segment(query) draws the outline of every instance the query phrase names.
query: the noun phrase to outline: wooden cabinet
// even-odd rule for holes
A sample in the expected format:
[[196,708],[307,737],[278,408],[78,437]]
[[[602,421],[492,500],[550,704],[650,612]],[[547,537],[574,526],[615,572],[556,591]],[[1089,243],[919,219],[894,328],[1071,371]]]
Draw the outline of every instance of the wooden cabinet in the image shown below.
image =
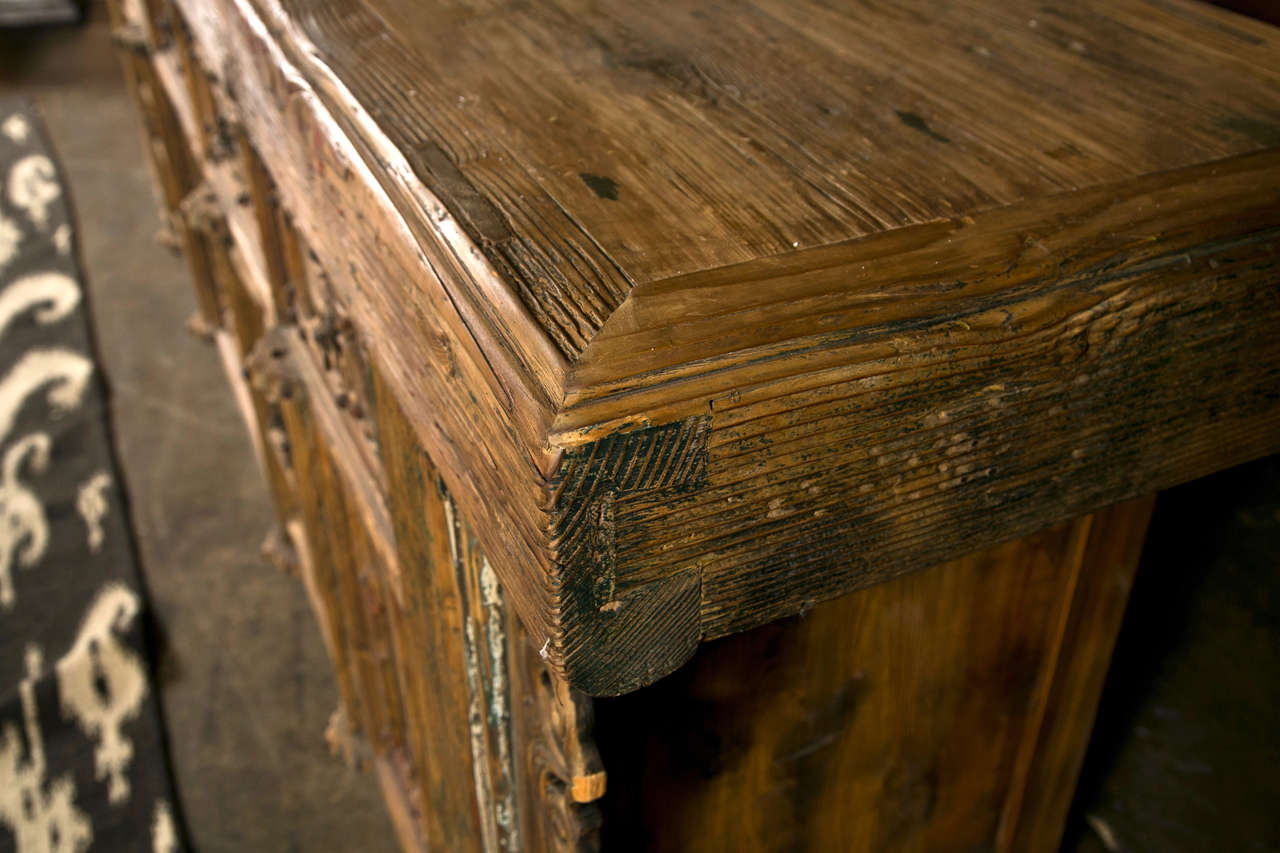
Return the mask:
[[454,3],[401,0],[121,0],[112,10],[169,219],[191,262],[200,309],[192,327],[216,340],[281,517],[270,550],[306,583],[339,678],[338,741],[368,744],[405,848],[446,850],[869,850],[1053,850],[1060,833],[1156,490],[1280,449],[1280,33],[1190,0],[1089,2],[1058,10],[1031,3],[612,2]]

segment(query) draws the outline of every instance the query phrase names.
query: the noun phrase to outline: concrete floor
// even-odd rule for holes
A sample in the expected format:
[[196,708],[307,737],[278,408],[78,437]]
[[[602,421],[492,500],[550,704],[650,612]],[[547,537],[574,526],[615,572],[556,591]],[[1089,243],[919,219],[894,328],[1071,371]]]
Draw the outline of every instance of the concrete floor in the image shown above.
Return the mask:
[[1198,851],[1280,852],[1280,665],[1280,457],[1269,457],[1160,494],[1108,677],[1063,850],[1072,853],[1194,853]]
[[203,853],[277,851],[389,851],[397,848],[373,776],[344,766],[328,754],[322,735],[336,700],[336,686],[304,593],[298,581],[279,574],[259,556],[259,545],[273,518],[267,495],[214,348],[185,332],[182,324],[195,307],[184,262],[157,242],[158,207],[145,161],[139,117],[127,93],[100,9],[94,9],[89,26],[56,30],[0,33],[0,92],[29,95],[43,115],[70,181],[83,265],[102,361],[113,395],[112,419],[147,582],[164,643],[160,658],[161,691],[178,791],[194,849]]

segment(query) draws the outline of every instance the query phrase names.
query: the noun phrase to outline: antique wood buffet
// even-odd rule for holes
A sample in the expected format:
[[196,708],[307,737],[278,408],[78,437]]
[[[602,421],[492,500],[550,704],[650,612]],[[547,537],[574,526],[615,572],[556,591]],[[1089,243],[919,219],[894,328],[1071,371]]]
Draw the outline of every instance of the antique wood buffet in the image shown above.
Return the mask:
[[1053,850],[1060,835],[1156,490],[1280,449],[1280,34],[1265,25],[1187,0],[876,2],[670,0],[119,0],[111,12],[172,229],[190,258],[200,310],[192,325],[217,343],[280,515],[268,548],[306,584],[339,679],[336,738],[370,756],[406,850]]

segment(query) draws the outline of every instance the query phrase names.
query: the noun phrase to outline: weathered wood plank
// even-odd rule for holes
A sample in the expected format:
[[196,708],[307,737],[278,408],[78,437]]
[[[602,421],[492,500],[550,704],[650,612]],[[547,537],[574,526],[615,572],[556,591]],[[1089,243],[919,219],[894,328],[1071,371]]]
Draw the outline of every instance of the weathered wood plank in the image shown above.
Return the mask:
[[[161,98],[169,97],[148,59],[166,63],[174,92],[184,106],[169,117],[170,144],[191,168],[184,185],[172,168],[160,173],[172,186],[170,202],[203,251],[191,259],[201,265],[216,300],[211,319],[224,327],[214,333],[284,525],[273,542],[280,563],[302,575],[338,676],[341,700],[338,741],[367,744],[347,755],[372,758],[405,849],[545,850],[554,853],[594,850],[599,815],[587,804],[603,793],[604,775],[590,742],[590,701],[550,674],[532,641],[519,625],[487,559],[360,340],[344,322],[349,306],[276,200],[276,184],[234,124],[225,121],[226,98],[214,87],[201,94],[207,73],[149,53],[150,36],[140,37],[134,58]],[[231,164],[207,131],[215,126],[239,141],[240,165]],[[158,148],[156,165],[167,168],[167,149]],[[196,118],[198,98],[213,112]],[[299,324],[277,326],[277,317]]]
[[406,624],[405,643],[419,653],[400,673],[410,721],[408,739],[426,837],[434,849],[483,851],[520,850],[566,853],[594,849],[599,813],[584,805],[603,794],[604,772],[590,740],[590,702],[549,672],[531,640],[513,616],[492,569],[430,460],[417,443],[416,433],[380,375],[374,371],[377,414],[400,561],[406,568],[402,613],[391,621]]
[[[1067,13],[974,0],[943,10],[685,1],[644,14],[622,4],[422,8],[395,0],[373,0],[341,9],[323,0],[178,0],[194,37],[193,98],[238,113],[266,196],[276,197],[327,275],[320,323],[345,330],[357,355],[337,367],[362,410],[371,403],[359,364],[378,369],[473,530],[522,621],[556,671],[592,694],[628,691],[676,668],[702,640],[759,624],[832,596],[1279,448],[1276,387],[1277,117],[1275,32],[1178,0],[1092,5]],[[284,299],[282,236],[266,238],[263,281]]]
[[1094,722],[1109,662],[1119,631],[1155,500],[1147,498],[1118,505],[1089,517],[1087,538],[1059,622],[1056,644],[1041,683],[1032,721],[1026,728],[996,838],[996,851],[1049,850],[1060,842]]
[[[1063,823],[1020,824],[1041,807],[1059,812],[1067,807],[1091,724],[1151,505],[1150,499],[1116,508],[813,607],[804,614],[705,645],[687,667],[651,688],[597,703],[599,743],[610,773],[611,791],[603,798],[605,848],[618,851],[823,850],[851,851],[1053,850]],[[1053,742],[1053,750],[1027,749]]]
[[[1280,154],[1264,153],[787,256],[637,287],[575,365],[553,439],[566,449],[555,483],[587,478],[593,459],[628,436],[658,435],[687,423],[706,423],[703,441],[680,452],[702,472],[679,489],[633,490],[604,478],[596,489],[555,491],[551,541],[565,587],[561,612],[565,665],[575,683],[592,693],[620,692],[653,679],[703,638],[719,636],[793,613],[834,595],[1018,536],[1113,502],[1143,495],[1280,448]],[[575,596],[580,577],[614,590],[611,598]],[[625,622],[626,609],[662,606],[664,618]],[[676,600],[671,590],[687,586],[702,592]]]
[[350,92],[354,105],[407,160],[415,177],[441,201],[572,361],[633,285],[778,254],[1253,151],[1272,145],[1280,117],[1278,35],[1268,27],[1190,3],[1088,2],[1060,10],[1029,2],[895,3],[752,2],[436,3],[427,8],[414,0],[281,0],[289,21]]
[[321,459],[324,449],[318,445],[316,433],[299,407],[282,402],[281,409],[288,434],[292,465],[298,484],[299,512],[306,552],[310,557],[311,570],[306,576],[308,590],[320,603],[318,620],[323,627],[336,676],[342,708],[349,726],[358,731],[368,731],[365,704],[368,700],[357,687],[357,680],[351,648],[354,642],[349,614],[344,613],[339,592],[339,562],[327,532],[326,495],[319,490],[322,484]]
[[[353,323],[396,398],[409,408],[418,438],[440,465],[451,492],[460,503],[522,618],[533,633],[551,634],[554,608],[546,576],[526,569],[542,564],[542,472],[552,466],[544,440],[561,368],[549,362],[535,342],[512,347],[510,335],[539,337],[533,328],[509,316],[495,327],[492,314],[507,303],[489,301],[482,315],[469,308],[477,298],[458,291],[459,286],[488,293],[497,280],[459,231],[457,240],[420,241],[388,196],[386,169],[375,174],[308,81],[269,35],[266,23],[245,0],[220,0],[212,4],[179,4],[199,43],[196,52],[235,100],[246,133],[274,179],[280,199],[342,298]],[[397,282],[400,290],[371,285]]]

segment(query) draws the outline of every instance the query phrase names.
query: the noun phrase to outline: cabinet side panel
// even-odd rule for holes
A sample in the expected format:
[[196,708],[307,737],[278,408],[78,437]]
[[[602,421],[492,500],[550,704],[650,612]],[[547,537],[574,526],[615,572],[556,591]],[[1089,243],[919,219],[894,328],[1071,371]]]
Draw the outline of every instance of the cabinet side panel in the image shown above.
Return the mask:
[[[817,605],[802,615],[703,645],[689,665],[652,687],[619,698],[596,700],[598,740],[613,788],[603,800],[605,849],[683,851],[735,849],[885,851],[1020,849],[1000,821],[1010,810],[1047,823],[1043,839],[1061,832],[1060,808],[1068,804],[1079,763],[1053,757],[1083,749],[1138,550],[1146,517],[1121,507],[1062,524],[1034,535]],[[1097,599],[1107,599],[1110,618],[1094,619]]]

